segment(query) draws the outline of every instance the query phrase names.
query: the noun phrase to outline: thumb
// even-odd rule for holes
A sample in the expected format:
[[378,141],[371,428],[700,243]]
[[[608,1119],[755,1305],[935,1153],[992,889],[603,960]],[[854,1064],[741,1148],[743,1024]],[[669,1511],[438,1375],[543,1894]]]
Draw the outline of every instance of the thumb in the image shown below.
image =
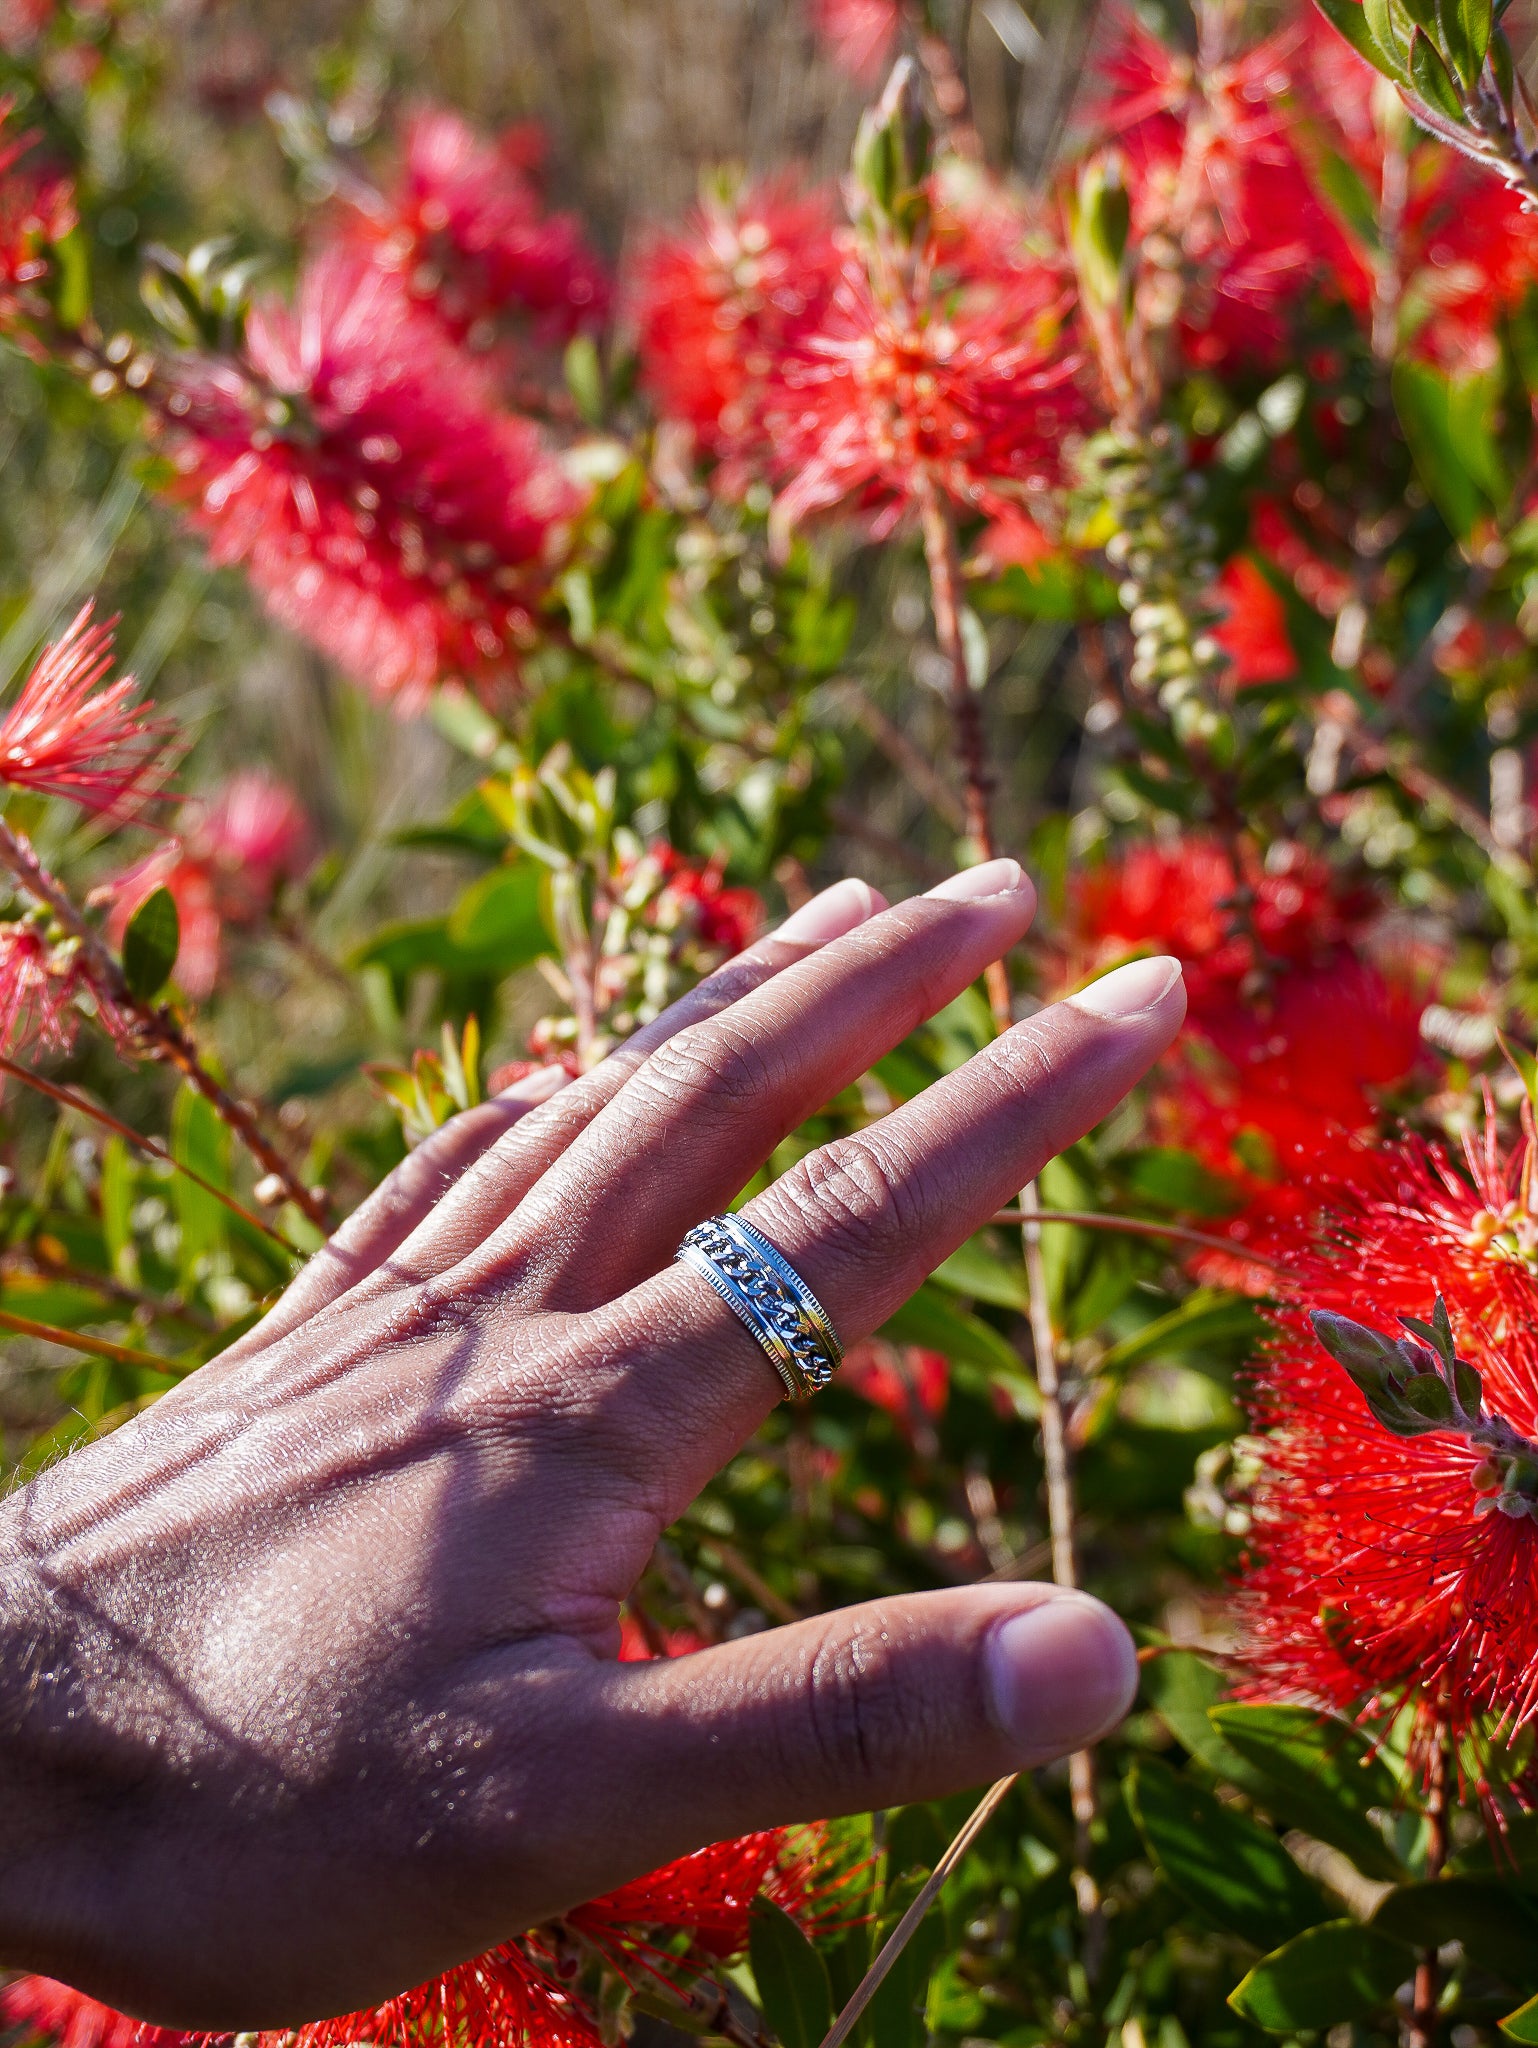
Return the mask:
[[1053,1759],[1107,1734],[1127,1712],[1138,1686],[1133,1639],[1111,1611],[1087,1595],[1046,1586],[994,1585],[916,1594],[860,1605],[676,1659],[610,1667],[643,1754],[634,1759],[654,1787],[667,1784],[670,1810],[693,1841],[718,1839],[759,1828],[935,1798]]

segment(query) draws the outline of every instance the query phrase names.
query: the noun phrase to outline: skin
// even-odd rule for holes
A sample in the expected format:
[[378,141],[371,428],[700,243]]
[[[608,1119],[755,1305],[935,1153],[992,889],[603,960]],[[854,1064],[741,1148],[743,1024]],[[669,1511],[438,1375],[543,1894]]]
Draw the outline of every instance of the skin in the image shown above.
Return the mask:
[[[996,862],[891,910],[864,883],[841,883],[575,1084],[544,1075],[454,1122],[417,1150],[308,1267],[260,1328],[130,1424],[51,1469],[0,1507],[0,1955],[161,2023],[221,2031],[277,2026],[369,2004],[705,1842],[770,1825],[934,1797],[1058,1755],[1108,1730],[1130,1703],[1136,1665],[1121,1623],[1087,1597],[1004,1583],[900,1597],[823,1615],[668,1662],[618,1663],[618,1614],[662,1532],[763,1421],[782,1391],[767,1357],[700,1278],[672,1261],[684,1230],[724,1207],[780,1139],[1022,938],[1035,898],[1014,862]],[[911,1104],[806,1158],[746,1210],[810,1283],[848,1344],[865,1336],[1050,1157],[1101,1119],[1171,1040],[1185,1011],[1176,964],[1140,962],[1026,1021]]]

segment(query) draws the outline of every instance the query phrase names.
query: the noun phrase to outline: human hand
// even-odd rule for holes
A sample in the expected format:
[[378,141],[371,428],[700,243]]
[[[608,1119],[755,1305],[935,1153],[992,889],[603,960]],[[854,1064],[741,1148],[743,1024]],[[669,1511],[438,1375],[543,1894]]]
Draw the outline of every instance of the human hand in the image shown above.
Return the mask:
[[[222,2031],[276,2026],[369,2004],[707,1841],[781,1823],[937,1796],[1080,1747],[1120,1719],[1136,1683],[1130,1638],[1098,1603],[1038,1585],[994,1584],[880,1600],[665,1661],[618,1663],[618,1612],[665,1529],[764,1419],[782,1392],[767,1357],[700,1277],[671,1261],[685,1229],[728,1203],[781,1139],[1022,937],[1035,900],[1014,862],[994,862],[888,911],[863,883],[840,883],[576,1083],[542,1075],[451,1124],[416,1152],[308,1267],[259,1329],[128,1425],[37,1478],[0,1511],[0,1802],[9,1839],[0,1877],[0,1955],[163,2023]],[[803,1159],[745,1211],[813,1287],[847,1344],[864,1337],[1053,1154],[1101,1119],[1171,1040],[1185,1011],[1176,963],[1140,961],[1018,1026],[912,1103]]]

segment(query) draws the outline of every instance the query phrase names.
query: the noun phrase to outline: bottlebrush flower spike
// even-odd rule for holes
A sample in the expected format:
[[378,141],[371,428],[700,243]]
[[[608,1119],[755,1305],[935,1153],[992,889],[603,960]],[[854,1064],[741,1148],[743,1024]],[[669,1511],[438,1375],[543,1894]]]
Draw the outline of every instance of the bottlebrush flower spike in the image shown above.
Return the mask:
[[273,616],[310,639],[358,679],[414,710],[435,682],[458,678],[486,687],[515,678],[521,652],[537,639],[536,611],[582,497],[526,420],[496,408],[478,370],[404,294],[396,277],[353,252],[331,248],[305,271],[292,309],[268,301],[248,315],[244,372],[219,364],[190,369],[166,410],[179,477],[174,489],[218,564],[242,562]]
[[1297,660],[1288,634],[1285,605],[1279,593],[1251,557],[1235,556],[1220,573],[1213,594],[1224,615],[1211,631],[1229,659],[1223,680],[1236,689],[1290,680],[1297,672]]
[[1262,1468],[1252,1496],[1251,1554],[1241,1588],[1251,1694],[1300,1698],[1369,1718],[1390,1717],[1409,1701],[1427,1723],[1464,1735],[1488,1712],[1510,1733],[1538,1714],[1538,1608],[1530,1594],[1538,1564],[1538,1256],[1527,1143],[1503,1160],[1492,1129],[1460,1166],[1442,1147],[1411,1142],[1366,1160],[1328,1194],[1328,1229],[1296,1247],[1289,1261],[1296,1307],[1283,1312],[1249,1394]]
[[457,340],[479,340],[476,330],[509,314],[529,315],[538,338],[556,341],[603,320],[610,298],[609,280],[573,216],[547,214],[528,166],[539,150],[539,138],[527,130],[513,130],[497,145],[486,142],[457,114],[441,107],[419,109],[406,128],[404,169],[388,198],[360,187],[348,193],[353,205],[352,235],[382,264],[398,273],[411,297],[429,306]]
[[10,2027],[25,2027],[30,2035],[48,2038],[59,2048],[188,2048],[190,2044],[208,2039],[146,2024],[120,2013],[55,1980],[37,1976],[23,1976],[0,1988],[0,2018]]
[[707,190],[684,234],[655,239],[638,264],[632,295],[643,384],[663,417],[689,426],[702,453],[726,466],[716,480],[721,489],[737,494],[768,466],[769,445],[763,413],[765,398],[787,352],[816,327],[825,312],[843,261],[830,207],[822,195],[802,195],[784,180],[757,185],[723,184]]
[[[37,140],[35,133],[0,137],[0,324],[10,324],[18,315],[38,309],[32,288],[48,274],[47,250],[62,239],[78,224],[72,181],[62,177],[45,178],[16,167]],[[15,107],[14,96],[0,97],[0,125],[6,123]]]
[[31,1044],[62,1053],[72,1045],[78,1020],[73,1003],[82,983],[74,951],[52,945],[34,922],[24,921],[0,925],[0,1052],[8,1056]]
[[119,821],[133,814],[152,793],[163,771],[170,724],[146,715],[132,703],[138,686],[130,675],[101,687],[112,669],[114,622],[91,624],[92,606],[88,601],[60,639],[41,654],[18,697],[0,722],[0,781],[41,794],[66,798],[87,810]]
[[1029,253],[1023,240],[1009,260],[974,261],[984,244],[959,238],[950,262],[943,240],[920,261],[912,277],[879,291],[859,259],[849,259],[822,326],[789,349],[766,416],[778,468],[787,480],[775,505],[772,523],[782,539],[807,516],[850,502],[873,513],[872,534],[887,535],[925,491],[937,492],[959,508],[995,517],[1048,484],[1057,471],[1059,442],[1084,413],[1076,382],[1080,362],[1064,335],[1070,300],[1059,265]]
[[309,845],[309,824],[291,790],[260,771],[246,771],[229,778],[208,801],[188,804],[177,818],[177,834],[98,892],[113,903],[106,935],[119,948],[131,916],[156,889],[166,887],[176,903],[180,935],[175,978],[186,994],[200,1001],[212,993],[219,976],[223,927],[256,925],[270,908],[277,884],[304,871]]
[[808,0],[808,12],[812,27],[831,60],[858,83],[868,86],[881,76],[891,60],[902,27],[903,11],[901,0]]
[[1198,67],[1119,7],[1110,18],[1098,71],[1110,88],[1088,112],[1097,134],[1115,139],[1132,167],[1133,226],[1138,237],[1157,236],[1192,280],[1179,318],[1184,347],[1192,362],[1210,367],[1239,359],[1274,368],[1284,354],[1289,322],[1313,285],[1333,277],[1348,254],[1342,234],[1305,175],[1287,97],[1304,36],[1293,24],[1245,50]]
[[1338,947],[1360,938],[1377,913],[1372,898],[1300,846],[1279,842],[1263,862],[1245,842],[1235,850],[1209,835],[1189,834],[1170,842],[1142,842],[1079,879],[1070,894],[1071,964],[1080,976],[1137,950],[1171,952],[1183,961],[1192,1021],[1204,1027],[1245,1007],[1247,982],[1258,976],[1323,964]]

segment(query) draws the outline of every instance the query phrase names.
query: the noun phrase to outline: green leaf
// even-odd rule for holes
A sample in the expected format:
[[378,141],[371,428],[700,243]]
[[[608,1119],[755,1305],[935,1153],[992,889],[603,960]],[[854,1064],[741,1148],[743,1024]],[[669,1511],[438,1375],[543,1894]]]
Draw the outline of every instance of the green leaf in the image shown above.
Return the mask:
[[[934,1909],[921,1922],[871,2000],[864,2019],[864,2035],[871,2048],[925,2048],[931,2036],[925,2018],[930,1984],[939,1966],[947,1943],[942,1912]],[[884,1916],[874,1939],[877,1949],[892,1931],[896,1919]]]
[[1413,1967],[1410,1953],[1397,1942],[1352,1920],[1335,1920],[1302,1933],[1256,1965],[1229,1996],[1228,2005],[1255,2025],[1274,2033],[1326,2028],[1371,2017],[1389,2001]]
[[1360,0],[1318,0],[1320,11],[1366,62],[1385,75],[1392,77],[1397,75],[1398,67],[1374,34],[1366,9]]
[[1538,1991],[1538,1904],[1499,1876],[1454,1876],[1401,1885],[1381,1900],[1370,1926],[1412,1947],[1435,1947],[1452,1940],[1460,1942],[1471,1961],[1501,1977],[1517,1992]]
[[1415,91],[1428,108],[1459,128],[1465,125],[1465,116],[1461,98],[1441,56],[1431,40],[1419,26],[1410,40],[1409,69]]
[[1175,1147],[1148,1147],[1128,1156],[1123,1163],[1123,1183],[1132,1197],[1168,1212],[1210,1217],[1223,1217],[1234,1210],[1235,1201],[1231,1184],[1209,1170],[1193,1155]]
[[750,1960],[765,2015],[785,2048],[818,2048],[834,2017],[827,1967],[800,1927],[781,1907],[762,1894],[754,1899],[750,1911]]
[[136,909],[125,930],[122,951],[124,977],[132,994],[142,1002],[152,1002],[165,986],[174,968],[180,945],[180,928],[176,903],[169,890],[163,886],[153,891]]
[[1442,44],[1451,60],[1460,80],[1466,89],[1472,90],[1480,78],[1493,26],[1493,0],[1437,0]]
[[1451,377],[1428,364],[1401,358],[1394,366],[1392,384],[1396,408],[1422,482],[1456,536],[1465,539],[1478,519],[1504,500],[1507,490],[1493,436],[1494,411],[1499,394],[1498,378],[1485,373]]
[[1222,1735],[1211,1716],[1211,1710],[1223,1701],[1227,1685],[1220,1671],[1191,1650],[1167,1650],[1149,1658],[1142,1668],[1142,1693],[1177,1740],[1219,1778],[1258,1798],[1268,1789],[1268,1782]]
[[1501,2033],[1509,2039],[1523,2043],[1538,2043],[1538,1997],[1534,1997],[1519,2008],[1505,2016],[1499,2023]]
[[461,895],[448,920],[448,937],[460,951],[506,964],[506,971],[529,963],[547,949],[549,943],[540,912],[541,873],[532,862],[502,866],[477,880]]
[[[174,1160],[190,1168],[212,1187],[228,1189],[232,1135],[206,1100],[185,1083],[174,1100],[171,1129],[171,1149]],[[226,1244],[228,1211],[214,1196],[184,1173],[176,1176],[172,1187],[180,1229],[179,1268],[184,1287],[192,1285],[202,1276],[203,1261],[220,1253]]]
[[1369,32],[1387,61],[1386,74],[1398,81],[1404,80],[1406,56],[1404,42],[1395,18],[1392,0],[1362,0],[1362,11]]
[[1323,1899],[1270,1830],[1227,1807],[1189,1777],[1152,1758],[1139,1762],[1128,1782],[1129,1805],[1150,1856],[1176,1892],[1203,1917],[1238,1934],[1263,1951],[1325,1918]]
[[1392,1811],[1402,1804],[1402,1792],[1392,1772],[1359,1731],[1300,1706],[1232,1704],[1215,1705],[1208,1716],[1220,1735],[1270,1786],[1258,1796],[1275,1819],[1297,1827],[1343,1851],[1365,1875],[1393,1881],[1404,1872],[1369,1813],[1372,1808]]
[[1019,1247],[999,1251],[989,1236],[981,1235],[971,1238],[937,1268],[933,1277],[940,1286],[991,1305],[1023,1311],[1028,1305],[1029,1294]]

